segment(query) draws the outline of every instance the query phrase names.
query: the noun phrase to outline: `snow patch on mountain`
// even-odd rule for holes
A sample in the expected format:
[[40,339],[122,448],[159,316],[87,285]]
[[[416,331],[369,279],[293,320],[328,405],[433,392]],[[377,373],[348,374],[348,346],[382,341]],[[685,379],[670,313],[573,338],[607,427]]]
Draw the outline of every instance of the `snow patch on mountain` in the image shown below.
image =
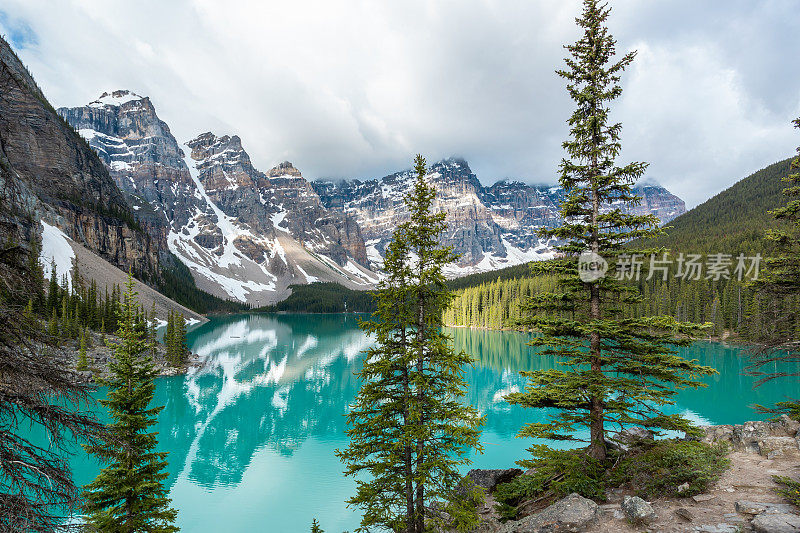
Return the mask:
[[88,104],[91,107],[100,107],[109,106],[118,107],[132,101],[142,100],[144,98],[127,90],[118,90],[111,93],[105,92],[96,100]]
[[65,276],[70,289],[72,285],[71,271],[75,254],[70,243],[71,239],[68,238],[64,232],[57,227],[49,224],[43,220],[41,222],[43,228],[40,258],[40,262],[43,267],[45,278],[49,280],[51,275],[52,265],[55,264],[56,272],[56,281],[60,283]]
[[230,297],[246,302],[250,293],[267,292],[275,292],[277,277],[261,264],[256,263],[245,256],[236,246],[234,241],[238,238],[245,237],[261,241],[273,250],[273,256],[278,252],[274,243],[257,237],[249,230],[227,215],[211,200],[199,178],[197,163],[191,159],[191,148],[184,144],[184,160],[196,189],[196,194],[211,211],[216,218],[216,226],[222,234],[221,253],[214,253],[200,246],[195,239],[200,233],[202,219],[208,215],[197,208],[188,223],[178,231],[171,228],[168,237],[168,244],[170,251],[180,258],[192,272],[205,278],[209,282],[218,286]]

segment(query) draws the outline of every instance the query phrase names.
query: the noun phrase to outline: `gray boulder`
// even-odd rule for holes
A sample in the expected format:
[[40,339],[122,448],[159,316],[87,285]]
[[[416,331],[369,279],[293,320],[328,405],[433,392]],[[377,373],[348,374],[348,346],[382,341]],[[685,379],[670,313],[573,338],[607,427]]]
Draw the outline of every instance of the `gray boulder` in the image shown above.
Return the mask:
[[743,514],[756,515],[766,512],[788,513],[792,513],[792,506],[788,504],[777,503],[770,503],[756,502],[744,500],[735,501],[735,507],[736,511]]
[[641,427],[635,426],[623,430],[612,437],[613,444],[618,448],[624,451],[628,450],[632,447],[638,446],[642,444],[651,443],[654,441],[654,433],[651,431]]
[[591,526],[596,523],[600,515],[600,508],[596,503],[574,493],[554,503],[537,514],[529,516],[521,520],[507,523],[500,533],[543,533],[564,532],[577,533],[585,531]]
[[768,513],[759,514],[753,521],[752,525],[756,533],[797,533],[800,529],[800,516],[792,514],[782,513]]
[[628,520],[634,524],[647,524],[652,522],[656,518],[656,514],[651,505],[640,497],[634,496],[625,496],[621,504],[621,508]]
[[723,523],[713,525],[704,525],[700,526],[695,529],[698,533],[737,533],[743,530],[739,527],[729,524]]
[[469,471],[466,476],[475,486],[483,488],[487,492],[493,491],[499,484],[508,482],[512,480],[523,473],[522,469],[514,468],[508,469],[474,469]]

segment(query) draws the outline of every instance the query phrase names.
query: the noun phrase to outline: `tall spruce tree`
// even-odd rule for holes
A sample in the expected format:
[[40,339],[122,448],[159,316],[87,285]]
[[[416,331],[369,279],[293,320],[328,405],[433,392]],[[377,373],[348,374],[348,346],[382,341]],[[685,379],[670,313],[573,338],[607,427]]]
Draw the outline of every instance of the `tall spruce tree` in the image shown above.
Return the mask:
[[[758,299],[764,302],[763,311],[751,313],[747,326],[751,331],[750,337],[760,343],[762,347],[754,353],[748,368],[749,373],[759,377],[758,385],[775,378],[791,376],[797,377],[800,373],[789,371],[775,371],[774,363],[800,363],[800,339],[798,333],[800,322],[796,307],[796,300],[800,295],[800,147],[797,148],[798,157],[791,161],[790,170],[795,171],[782,180],[789,185],[782,191],[787,200],[786,204],[770,212],[778,223],[777,227],[768,231],[766,238],[773,246],[774,253],[767,259],[759,279],[753,283]],[[800,399],[777,403],[778,412],[787,411],[797,416],[800,411]],[[800,128],[800,117],[792,122],[796,128]],[[759,406],[761,410],[774,411],[770,407]]]
[[466,385],[463,379],[463,367],[472,361],[468,355],[454,351],[449,337],[441,331],[443,313],[453,299],[442,272],[444,265],[456,259],[451,250],[439,244],[439,237],[445,228],[444,213],[433,213],[434,189],[425,182],[425,160],[419,155],[415,161],[416,178],[414,188],[405,198],[411,219],[397,229],[387,250],[384,265],[386,276],[376,292],[377,308],[372,321],[361,324],[364,330],[376,336],[376,345],[368,350],[359,376],[362,386],[348,415],[350,445],[336,454],[346,463],[346,475],[357,476],[357,493],[347,503],[363,508],[360,531],[376,526],[409,533],[423,533],[426,528],[426,502],[441,498],[451,502],[450,512],[467,524],[474,518],[455,496],[460,477],[457,468],[470,462],[464,455],[471,449],[482,450],[478,440],[483,420],[475,409],[462,403]]
[[179,530],[173,523],[177,514],[170,504],[163,482],[166,478],[166,453],[155,451],[158,433],[148,432],[148,428],[156,423],[156,417],[163,407],[150,407],[155,391],[154,379],[157,374],[152,362],[146,331],[136,324],[138,301],[132,276],[129,274],[118,320],[119,341],[110,343],[114,356],[109,365],[111,376],[107,379],[100,380],[100,384],[108,387],[107,398],[99,401],[109,412],[113,421],[108,425],[110,440],[100,445],[90,445],[85,448],[107,464],[93,482],[85,487],[87,522],[99,532],[173,532]]
[[[587,456],[602,463],[606,458],[606,434],[627,424],[656,429],[689,430],[690,422],[678,415],[665,415],[661,407],[670,403],[675,389],[701,386],[694,378],[715,371],[677,356],[673,347],[688,344],[699,327],[664,316],[623,319],[622,310],[641,301],[638,290],[613,276],[617,268],[624,270],[626,257],[638,252],[624,247],[631,239],[652,237],[660,232],[657,217],[627,214],[620,205],[635,205],[641,200],[632,191],[632,184],[642,176],[647,164],[637,162],[618,167],[615,161],[620,151],[621,124],[609,124],[609,103],[621,94],[620,75],[636,56],[630,52],[614,63],[615,41],[605,25],[611,9],[597,0],[584,0],[582,15],[575,20],[584,34],[575,44],[567,46],[566,69],[556,72],[567,81],[567,90],[577,107],[568,121],[571,138],[562,144],[567,153],[560,166],[560,182],[567,194],[560,211],[565,222],[561,227],[540,231],[542,236],[567,242],[558,248],[565,256],[561,259],[533,264],[533,275],[558,275],[558,290],[534,295],[527,304],[524,325],[541,334],[529,344],[542,348],[538,354],[565,357],[564,368],[521,373],[530,379],[525,391],[508,396],[509,402],[527,407],[555,409],[548,422],[527,424],[520,432],[520,436],[584,442],[577,433],[582,427],[589,430]],[[594,279],[579,272],[579,255],[591,252],[583,257],[600,262],[599,257],[611,264],[611,275]]]

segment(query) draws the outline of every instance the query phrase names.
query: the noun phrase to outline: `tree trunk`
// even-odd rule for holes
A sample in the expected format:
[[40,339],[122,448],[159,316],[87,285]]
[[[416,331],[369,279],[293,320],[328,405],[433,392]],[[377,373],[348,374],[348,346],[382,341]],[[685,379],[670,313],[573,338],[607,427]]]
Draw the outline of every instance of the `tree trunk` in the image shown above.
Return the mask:
[[[604,433],[604,398],[593,395],[590,398],[590,440],[589,455],[599,461],[604,461],[606,457],[606,451]],[[599,167],[595,148],[600,144],[599,133],[595,129],[593,133],[592,146],[593,144],[590,184],[592,191],[592,236],[591,243],[592,253],[600,255],[598,219],[600,206],[597,180],[599,172]],[[599,332],[593,331],[590,337],[591,370],[594,375],[602,374],[601,351],[601,340]],[[601,319],[599,280],[590,284],[590,317],[593,321]],[[593,114],[596,114],[596,109],[593,109]]]
[[[600,462],[606,460],[606,451],[604,433],[604,413],[603,398],[594,395],[590,397],[590,440],[589,455]],[[593,373],[602,373],[602,365],[600,361],[601,350],[600,345],[600,336],[598,332],[592,332],[590,339],[591,369]],[[592,319],[600,319],[600,305],[599,288],[596,284],[592,284],[591,289],[591,296],[590,307]]]
[[[424,382],[425,334],[425,289],[423,283],[424,262],[421,252],[418,260],[419,277],[418,282],[420,286],[418,294],[417,309],[417,333],[418,349],[416,365],[421,382]],[[424,500],[424,483],[418,479],[416,485],[416,532],[421,533],[425,532],[424,519],[425,515]],[[424,412],[425,390],[421,385],[417,391],[417,408],[419,412],[419,432],[421,433],[425,423]],[[416,469],[418,477],[423,467],[425,451],[425,444],[424,439],[418,438],[416,448]]]
[[[412,465],[412,450],[410,445],[407,441],[404,447],[405,487],[406,503],[406,529],[407,533],[415,533],[414,506],[413,474]],[[409,382],[408,369],[405,351],[407,347],[406,327],[404,325],[401,335],[402,345],[404,352],[401,359],[403,368],[402,373],[404,402],[403,413],[403,425],[404,431],[407,431],[410,423],[409,416]]]

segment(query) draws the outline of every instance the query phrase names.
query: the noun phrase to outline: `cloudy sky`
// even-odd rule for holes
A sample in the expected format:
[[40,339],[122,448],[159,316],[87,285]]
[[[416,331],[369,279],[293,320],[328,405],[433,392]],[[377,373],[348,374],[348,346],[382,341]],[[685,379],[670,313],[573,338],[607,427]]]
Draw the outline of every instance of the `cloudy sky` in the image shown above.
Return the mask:
[[[206,131],[240,135],[257,168],[266,169],[288,158],[308,177],[377,177],[407,167],[417,151],[432,160],[454,155],[464,156],[484,184],[508,177],[534,183],[555,182],[572,105],[554,70],[562,65],[563,45],[577,39],[578,0],[320,0],[265,1],[225,0],[1,0],[0,27],[56,107],[84,105],[105,91],[124,87],[149,97],[180,142]],[[612,0],[611,32],[618,38],[620,51],[638,50],[637,60],[623,77],[624,95],[614,104],[614,118],[623,122],[623,158],[651,162],[648,173],[693,206],[761,167],[791,155],[800,138],[789,122],[800,115],[800,8],[796,0]]]

